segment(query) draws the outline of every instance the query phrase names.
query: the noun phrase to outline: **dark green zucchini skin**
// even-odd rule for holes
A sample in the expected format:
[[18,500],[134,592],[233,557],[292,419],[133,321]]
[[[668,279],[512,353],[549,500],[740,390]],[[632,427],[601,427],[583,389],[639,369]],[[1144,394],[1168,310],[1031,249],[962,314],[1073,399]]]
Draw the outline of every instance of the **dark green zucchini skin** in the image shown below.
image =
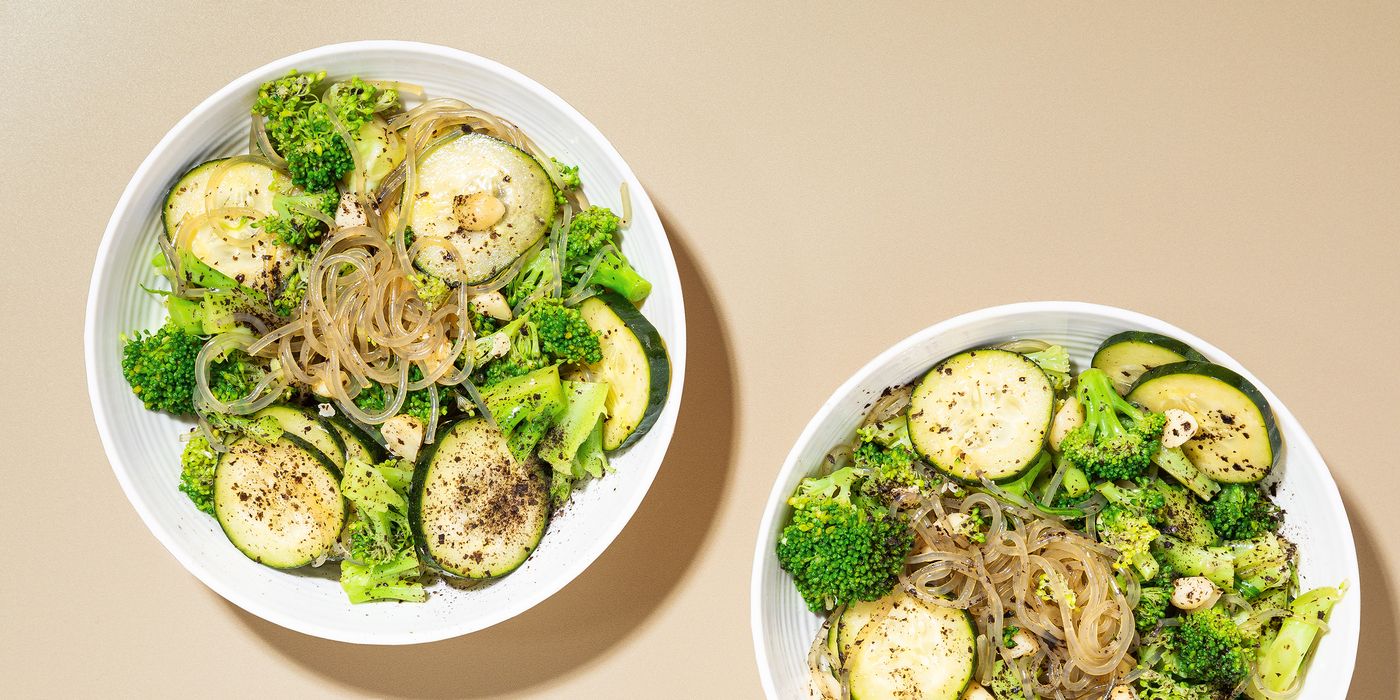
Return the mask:
[[[324,419],[349,436],[362,446],[376,464],[388,459],[388,452],[380,443],[364,432],[361,428],[338,412],[333,416]],[[347,460],[349,459],[349,446],[345,445]],[[342,435],[342,443],[346,443]]]
[[1135,342],[1153,345],[1178,354],[1186,360],[1204,362],[1208,360],[1196,350],[1184,342],[1168,336],[1146,331],[1125,331],[1109,337],[1103,341],[1095,352],[1095,359],[1105,349],[1114,345],[1127,342]]
[[[338,482],[343,479],[343,475],[340,469],[336,467],[332,460],[325,455],[322,451],[307,441],[297,436],[284,432],[282,437],[299,448],[313,455],[329,473],[333,475]],[[348,501],[342,499],[347,509],[349,508]]]
[[1253,403],[1261,415],[1270,448],[1271,461],[1259,478],[1267,474],[1277,460],[1283,447],[1283,440],[1272,409],[1264,395],[1250,382],[1239,374],[1228,368],[1208,362],[1190,360],[1160,366],[1144,373],[1133,386],[1128,395],[1130,399],[1135,391],[1155,380],[1176,375],[1193,375],[1207,377],[1218,381],[1233,389],[1237,390]]
[[606,290],[596,296],[602,301],[619,317],[640,343],[648,362],[650,377],[649,395],[646,409],[636,428],[616,449],[620,449],[630,446],[647,433],[659,418],[668,396],[671,379],[671,368],[664,340],[657,330],[640,312],[634,304],[621,295],[610,290]]

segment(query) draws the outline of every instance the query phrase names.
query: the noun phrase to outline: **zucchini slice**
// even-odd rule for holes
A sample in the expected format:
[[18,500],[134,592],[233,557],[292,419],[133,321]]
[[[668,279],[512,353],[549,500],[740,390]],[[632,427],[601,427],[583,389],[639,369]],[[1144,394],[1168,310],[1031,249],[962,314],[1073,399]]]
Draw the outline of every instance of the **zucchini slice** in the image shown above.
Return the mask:
[[873,601],[856,601],[849,604],[836,623],[832,625],[828,637],[828,646],[838,659],[844,662],[854,649],[860,633],[883,604],[884,599]]
[[282,427],[285,433],[294,436],[322,454],[337,469],[343,469],[346,457],[346,446],[342,439],[327,420],[309,409],[290,405],[271,405],[257,412],[254,417],[274,416]]
[[[410,224],[416,236],[442,238],[452,243],[463,258],[467,283],[474,284],[487,280],[511,264],[549,230],[555,214],[554,186],[540,164],[529,154],[505,142],[485,134],[464,134],[433,150],[418,166]],[[441,278],[454,281],[459,280],[458,264],[444,248],[426,246],[414,259],[418,267]],[[487,227],[471,215],[469,205],[476,194],[493,196],[504,208],[504,215]]]
[[888,615],[866,634],[863,643],[850,649],[850,684],[852,700],[958,700],[971,681],[976,665],[976,627],[968,613],[963,610],[932,605],[897,590]]
[[316,450],[295,437],[285,436],[274,445],[264,445],[248,438],[237,440],[220,458],[215,472],[214,489],[215,516],[232,544],[252,560],[275,568],[294,568],[310,563],[328,551],[337,540],[347,518],[347,506],[339,491],[340,471]]
[[438,432],[438,438],[419,458],[410,489],[409,516],[418,551],[425,562],[446,573],[472,580],[500,577],[522,565],[541,540],[549,518],[548,481],[541,462],[532,453],[524,464],[514,459],[503,436],[481,418],[463,419]]
[[670,363],[663,339],[652,324],[629,301],[611,290],[582,301],[578,308],[583,319],[599,335],[603,360],[588,367],[589,381],[607,382],[610,388],[605,404],[606,419],[603,430],[603,447],[608,452],[631,445],[649,430],[659,417],[668,395],[670,380]]
[[[284,280],[291,274],[296,254],[291,247],[276,245],[265,235],[248,247],[236,247],[226,243],[207,222],[193,233],[188,241],[188,248],[179,252],[191,254],[201,262],[245,287],[260,292],[268,299],[273,299],[281,290]],[[283,173],[253,161],[232,165],[223,176],[215,192],[214,203],[218,206],[251,208],[265,216],[274,215],[273,198],[277,192],[300,193]],[[176,241],[180,224],[186,216],[202,216],[205,211],[205,191],[211,175],[226,159],[201,164],[182,176],[168,194],[163,210],[163,223],[170,241]],[[235,236],[246,236],[252,233],[247,223],[235,218],[224,223],[231,227],[244,227],[230,232]]]
[[1282,446],[1282,439],[1272,411],[1263,395],[1247,380],[1230,369],[1207,362],[1185,361],[1161,366],[1143,374],[1128,395],[1128,399],[1156,413],[1175,408],[1187,411],[1198,421],[1198,428],[1194,437],[1181,447],[1195,466],[1215,481],[1227,483],[1249,483],[1258,481],[1268,474]]
[[917,452],[938,470],[963,483],[979,484],[979,472],[996,482],[1012,481],[1032,466],[1038,453],[1043,449],[1053,416],[1054,390],[1050,380],[1035,362],[1018,353],[997,349],[979,349],[962,353],[941,361],[915,387],[908,410],[909,436]]
[[345,450],[346,461],[357,459],[372,464],[377,464],[389,458],[386,449],[361,429],[341,414],[337,414],[325,419],[333,429],[336,435],[340,438]]
[[1092,367],[1103,370],[1113,379],[1118,394],[1126,396],[1132,386],[1143,373],[1158,366],[1187,360],[1206,361],[1205,357],[1184,342],[1164,335],[1142,331],[1125,331],[1109,337],[1101,343],[1091,362]]

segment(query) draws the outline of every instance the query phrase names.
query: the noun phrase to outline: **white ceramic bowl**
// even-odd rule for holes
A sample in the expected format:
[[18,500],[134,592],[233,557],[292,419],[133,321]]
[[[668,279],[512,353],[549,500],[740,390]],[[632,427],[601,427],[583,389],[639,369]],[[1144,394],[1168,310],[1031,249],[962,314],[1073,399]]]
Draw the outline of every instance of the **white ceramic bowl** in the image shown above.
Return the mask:
[[[672,436],[682,390],[686,353],[684,311],[678,274],[663,227],[641,184],[604,136],[571,106],[536,82],[495,62],[455,49],[408,42],[376,41],[326,46],[278,60],[241,77],[200,104],[165,136],[136,172],[116,208],[100,246],[89,295],[85,337],[88,381],[98,428],[119,483],[151,531],[188,570],[229,601],[269,621],[310,635],[354,643],[399,644],[433,641],[469,633],[515,616],[559,590],[592,563],[623,528],[650,487]],[[580,167],[589,200],[620,212],[620,184],[629,185],[634,218],[621,246],[632,263],[654,286],[643,312],[665,338],[673,367],[669,401],[648,435],[612,462],[617,471],[575,494],[574,504],[553,522],[540,546],[523,567],[501,579],[467,591],[436,584],[426,604],[349,604],[339,585],[334,564],[318,572],[281,572],[255,564],[232,547],[212,518],[200,512],[177,489],[181,446],[176,437],[190,427],[188,423],[145,410],[125,383],[120,370],[121,333],[160,327],[165,314],[160,303],[137,287],[161,285],[149,262],[155,253],[160,207],[170,186],[189,168],[208,159],[247,152],[250,110],[259,85],[292,69],[328,71],[331,78],[361,77],[398,80],[424,86],[427,96],[459,98],[513,121],[551,156]]]
[[820,461],[831,448],[852,438],[869,404],[884,388],[913,381],[941,360],[960,351],[1020,338],[1036,338],[1066,346],[1078,370],[1086,367],[1102,339],[1124,330],[1150,330],[1183,340],[1211,360],[1245,375],[1266,397],[1273,410],[1286,446],[1266,484],[1279,481],[1277,500],[1288,513],[1283,532],[1300,546],[1299,574],[1304,589],[1350,581],[1350,589],[1332,613],[1330,632],[1322,637],[1299,700],[1345,699],[1355,660],[1359,630],[1360,595],[1358,566],[1349,523],[1336,486],[1321,456],[1296,419],[1271,391],[1229,356],[1194,335],[1158,319],[1116,308],[1076,302],[1033,302],[989,308],[947,320],[903,340],[866,365],[832,395],[804,430],[778,475],[764,513],[755,550],[751,592],[751,624],[763,686],[770,700],[807,699],[807,653],[822,619],[807,610],[789,575],[780,569],[773,549],[792,512],[786,501],[803,478],[815,473]]

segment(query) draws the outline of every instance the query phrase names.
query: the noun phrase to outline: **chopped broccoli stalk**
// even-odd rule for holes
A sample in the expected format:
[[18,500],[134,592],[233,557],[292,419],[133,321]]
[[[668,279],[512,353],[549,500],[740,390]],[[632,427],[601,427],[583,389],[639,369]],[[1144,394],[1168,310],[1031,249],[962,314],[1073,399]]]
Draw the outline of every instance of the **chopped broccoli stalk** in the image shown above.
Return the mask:
[[154,333],[143,335],[139,330],[129,340],[124,336],[122,367],[123,375],[135,394],[143,403],[147,410],[167,412],[178,415],[194,414],[193,398],[195,386],[195,360],[204,343],[204,338],[184,332],[172,321],[168,320],[166,324]]
[[204,314],[200,302],[181,298],[172,295],[166,297],[165,303],[169,316],[169,323],[174,325],[180,330],[191,335],[199,335],[205,333]]
[[563,391],[567,404],[563,413],[541,440],[537,454],[551,465],[555,473],[555,489],[560,488],[560,479],[568,479],[568,484],[562,487],[564,499],[554,498],[556,505],[566,500],[574,481],[590,475],[586,470],[574,468],[586,466],[576,461],[579,451],[594,432],[605,411],[605,403],[609,390],[609,385],[605,383],[595,383],[562,381]]
[[798,589],[811,611],[817,612],[859,600],[873,601],[887,595],[895,586],[905,556],[914,543],[903,515],[892,514],[877,501],[861,494],[858,482],[863,472],[848,466],[826,477],[804,479],[788,502],[794,507],[793,522],[783,530],[776,549],[780,565],[793,576]]
[[334,217],[339,200],[339,192],[331,188],[323,191],[296,195],[278,193],[273,196],[274,216],[265,218],[254,224],[273,236],[273,243],[303,249],[314,249],[313,242],[329,229],[326,223],[320,219],[305,212],[319,212],[330,218]]
[[551,424],[567,407],[557,366],[552,365],[524,375],[503,380],[483,390],[480,395],[516,458],[523,462]]
[[1085,409],[1085,422],[1069,432],[1060,445],[1061,452],[1089,475],[1098,479],[1130,479],[1140,475],[1147,468],[1151,457],[1159,448],[1161,434],[1165,425],[1165,415],[1141,411],[1118,395],[1110,377],[1102,370],[1091,368],[1081,373],[1078,378],[1077,397]]
[[1231,484],[1224,487],[1215,498],[1205,504],[1204,511],[1215,530],[1222,538],[1229,540],[1249,539],[1278,529],[1283,512],[1267,498],[1257,486],[1250,484]]
[[1186,615],[1183,623],[1172,636],[1171,644],[1175,651],[1178,674],[1186,680],[1231,689],[1246,678],[1255,656],[1255,641],[1241,631],[1234,621],[1218,606],[1194,611]]
[[1196,497],[1186,489],[1172,486],[1161,480],[1154,482],[1155,490],[1163,496],[1164,504],[1160,512],[1162,523],[1159,528],[1165,533],[1174,535],[1191,543],[1202,546],[1214,545],[1217,541],[1217,535]]
[[1204,547],[1193,544],[1169,535],[1162,535],[1153,546],[1153,552],[1161,557],[1162,563],[1169,565],[1179,576],[1204,576],[1208,578],[1223,590],[1229,592],[1234,590],[1235,567],[1232,552],[1226,547]]
[[1328,587],[1313,589],[1301,595],[1288,607],[1292,615],[1284,621],[1276,638],[1260,656],[1258,669],[1260,678],[1267,689],[1274,692],[1282,692],[1291,688],[1297,680],[1301,666],[1319,631],[1316,626],[1303,621],[1307,619],[1326,620],[1333,607],[1340,599],[1347,585],[1343,584],[1342,589]]
[[1037,500],[1032,492],[1032,488],[1043,471],[1052,462],[1050,452],[1042,451],[1023,475],[1012,482],[1001,486],[1002,490],[1014,496],[1029,502]]
[[181,477],[179,490],[187,495],[198,509],[210,515],[215,515],[213,500],[213,490],[215,473],[219,456],[214,452],[206,438],[200,434],[187,441],[181,456]]
[[1168,448],[1162,447],[1152,454],[1151,460],[1202,500],[1209,501],[1221,489],[1220,485],[1208,477],[1192,464],[1180,447]]
[[1140,593],[1139,602],[1134,610],[1135,624],[1139,634],[1145,636],[1155,628],[1159,620],[1163,617],[1172,597],[1172,590],[1165,587],[1142,587]]
[[1062,492],[1071,499],[1079,500],[1087,494],[1090,490],[1090,483],[1083,471],[1076,467],[1072,466],[1067,468],[1061,484]]
[[1127,571],[1130,567],[1136,568],[1143,580],[1152,579],[1157,573],[1158,565],[1150,552],[1150,547],[1160,534],[1151,524],[1148,518],[1118,505],[1109,505],[1098,516],[1098,532],[1101,542],[1118,551],[1120,555],[1114,565],[1119,571]]
[[409,602],[424,602],[428,597],[422,585],[407,579],[418,574],[420,566],[416,555],[411,548],[403,551],[394,559],[387,562],[375,564],[358,564],[348,561],[341,561],[341,584],[353,604],[379,600],[397,600]]
[[1283,586],[1289,582],[1295,551],[1295,547],[1272,532],[1266,532],[1256,537],[1246,540],[1226,543],[1225,547],[1233,552],[1233,564],[1236,576],[1239,580],[1239,592],[1247,599],[1253,598],[1268,590]]
[[994,662],[992,679],[987,688],[997,700],[1036,700],[1036,696],[1026,696],[1020,678],[1020,673],[1014,662],[1009,662],[1003,659],[999,659]]
[[202,334],[207,335],[215,335],[236,330],[247,325],[237,319],[234,314],[264,315],[266,310],[257,308],[244,294],[237,292],[222,292],[208,291],[201,299],[199,303],[202,320]]

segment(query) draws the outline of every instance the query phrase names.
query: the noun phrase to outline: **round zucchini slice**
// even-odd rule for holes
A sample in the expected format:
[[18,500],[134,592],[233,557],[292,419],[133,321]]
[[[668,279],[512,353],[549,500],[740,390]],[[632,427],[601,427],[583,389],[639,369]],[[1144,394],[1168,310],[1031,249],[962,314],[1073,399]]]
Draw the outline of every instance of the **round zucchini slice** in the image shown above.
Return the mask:
[[852,700],[958,700],[971,680],[976,666],[976,627],[968,613],[963,610],[932,605],[897,590],[889,612],[865,637],[863,643],[850,649],[850,684]]
[[1092,367],[1102,370],[1112,378],[1118,394],[1126,396],[1132,386],[1143,373],[1158,366],[1187,360],[1206,361],[1205,357],[1184,342],[1164,335],[1142,331],[1126,331],[1106,338],[1096,352],[1091,363]]
[[[417,237],[439,237],[452,243],[463,258],[467,284],[482,283],[510,265],[550,229],[555,212],[554,187],[546,172],[531,155],[505,142],[487,135],[474,133],[460,136],[432,151],[418,167],[410,224]],[[459,280],[458,265],[442,247],[426,247],[415,257],[417,266],[445,280]],[[504,210],[494,223],[482,219],[476,204],[484,198],[494,199]]]
[[1230,369],[1207,362],[1185,361],[1161,366],[1143,374],[1126,398],[1131,401],[1158,413],[1174,408],[1188,411],[1198,422],[1197,433],[1181,447],[1193,464],[1213,480],[1225,483],[1249,483],[1258,481],[1267,475],[1282,446],[1282,438],[1267,400],[1250,382]]
[[939,363],[915,386],[908,411],[909,436],[917,452],[939,471],[961,482],[979,484],[979,473],[998,483],[1016,479],[1031,466],[1043,447],[1053,418],[1054,388],[1046,375],[1033,361],[1018,353],[997,349],[979,349],[958,354]]
[[248,438],[236,441],[220,459],[215,471],[214,490],[215,516],[232,544],[251,559],[271,567],[286,569],[306,565],[327,552],[337,540],[347,518],[347,506],[340,493],[340,472],[316,450],[295,437],[285,436],[274,445],[264,445]]
[[[292,274],[296,252],[289,247],[273,244],[265,235],[248,247],[236,247],[227,243],[215,231],[211,224],[205,223],[189,237],[187,252],[206,265],[247,288],[261,292],[268,299],[273,299],[280,292],[284,280]],[[299,193],[286,176],[277,170],[255,162],[241,162],[228,168],[215,191],[214,204],[220,207],[240,207],[252,209],[266,216],[274,215],[273,198],[278,192]],[[176,241],[180,224],[186,216],[202,216],[206,210],[205,191],[211,177],[225,159],[201,164],[184,175],[169,192],[163,210],[163,223],[170,241]],[[236,236],[246,236],[253,232],[238,218],[224,223],[231,227],[246,227],[232,232]]]
[[662,337],[633,304],[615,292],[607,291],[582,301],[578,308],[583,319],[599,335],[603,360],[588,367],[589,381],[607,382],[610,388],[605,404],[605,419],[603,431],[603,449],[609,452],[631,445],[649,430],[659,417],[668,396],[670,380],[669,358]]
[[471,579],[495,578],[507,574],[522,565],[541,540],[549,518],[548,482],[541,462],[532,453],[524,464],[514,459],[503,436],[481,418],[463,419],[438,432],[438,438],[419,458],[410,488],[409,517],[418,550],[424,562],[448,574]]

